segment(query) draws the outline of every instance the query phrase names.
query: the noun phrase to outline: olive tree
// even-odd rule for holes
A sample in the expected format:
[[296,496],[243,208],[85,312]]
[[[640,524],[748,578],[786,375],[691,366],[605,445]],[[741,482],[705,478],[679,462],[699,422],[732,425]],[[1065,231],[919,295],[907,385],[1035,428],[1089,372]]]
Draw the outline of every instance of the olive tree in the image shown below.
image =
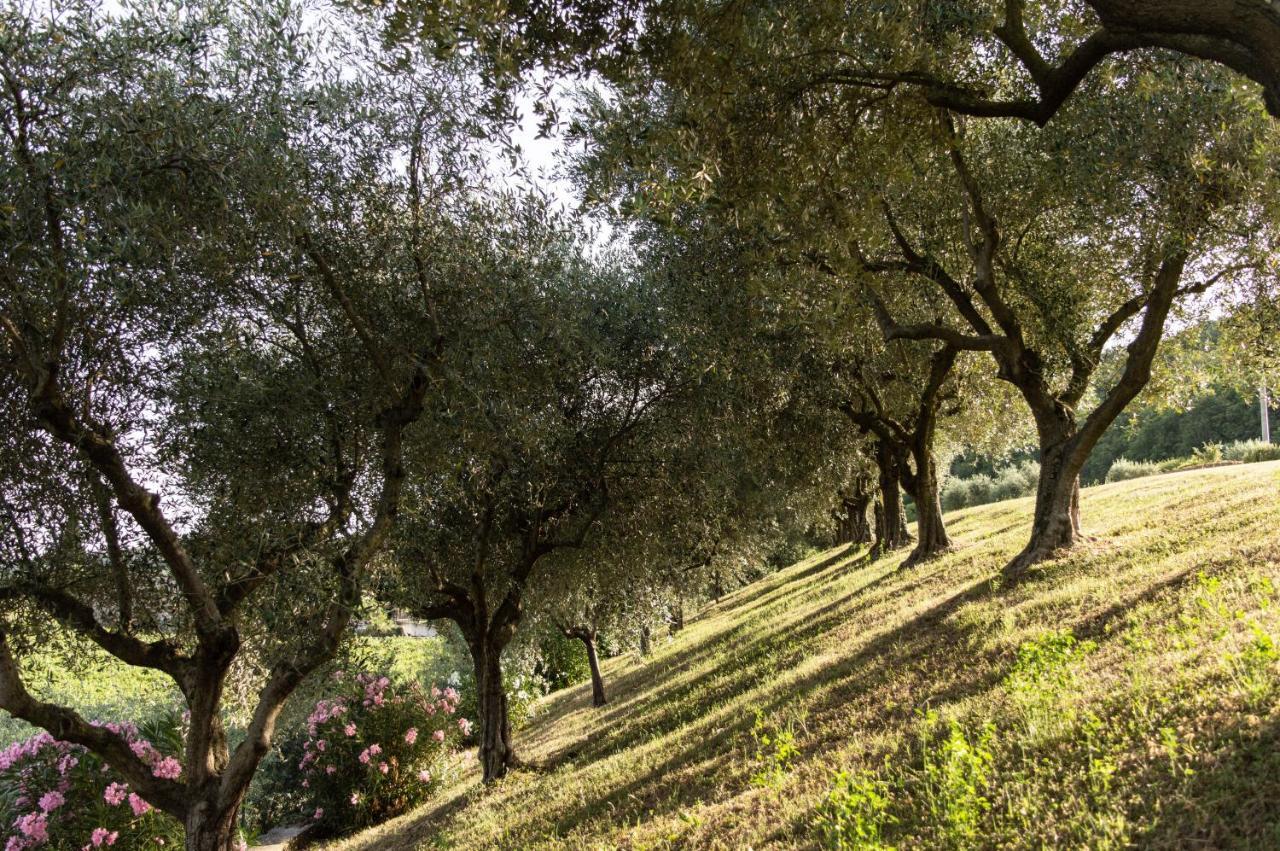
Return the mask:
[[[478,293],[457,297],[476,222],[464,197],[471,135],[461,118],[466,86],[454,70],[418,59],[376,75],[368,39],[332,37],[299,7],[283,2],[264,5],[140,5],[110,19],[89,3],[67,3],[52,11],[10,7],[0,13],[0,392],[4,439],[0,447],[0,586],[0,708],[104,757],[146,800],[185,824],[187,848],[223,851],[233,846],[235,817],[289,694],[337,651],[360,596],[362,575],[388,539],[404,496],[410,447],[432,439],[428,421],[448,374],[449,317]],[[143,761],[114,730],[46,700],[23,677],[22,659],[41,650],[55,629],[96,645],[127,665],[161,671],[173,680],[191,716],[180,771]],[[223,717],[228,677],[249,655],[262,671],[243,736],[231,737]]]

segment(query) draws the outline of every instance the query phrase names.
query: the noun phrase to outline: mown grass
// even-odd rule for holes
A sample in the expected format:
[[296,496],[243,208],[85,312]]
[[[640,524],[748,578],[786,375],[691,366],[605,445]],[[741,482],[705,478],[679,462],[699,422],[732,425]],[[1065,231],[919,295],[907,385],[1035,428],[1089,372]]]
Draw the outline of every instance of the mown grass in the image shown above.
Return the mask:
[[824,552],[739,591],[703,612],[649,658],[620,657],[605,665],[612,703],[594,710],[583,685],[551,696],[516,743],[531,765],[491,788],[480,787],[472,764],[435,805],[334,845],[329,850],[437,848],[1121,848],[1280,848],[1280,461],[1167,475],[1091,488],[1084,493],[1084,525],[1098,540],[1048,565],[1015,587],[1000,587],[997,569],[1024,543],[1031,503],[1025,499],[959,511],[946,518],[960,547],[937,561],[902,571],[901,555],[869,564],[860,549]]

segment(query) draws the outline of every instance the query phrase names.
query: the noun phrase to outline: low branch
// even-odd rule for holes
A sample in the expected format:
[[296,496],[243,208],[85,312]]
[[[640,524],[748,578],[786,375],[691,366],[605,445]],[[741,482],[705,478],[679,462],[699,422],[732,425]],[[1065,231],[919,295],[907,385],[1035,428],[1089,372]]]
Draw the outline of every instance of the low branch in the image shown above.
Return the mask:
[[93,725],[69,709],[37,700],[30,695],[22,681],[19,666],[14,658],[5,632],[0,629],[0,707],[9,713],[49,732],[54,738],[88,748],[106,760],[135,790],[156,807],[181,821],[185,820],[187,806],[183,784],[154,776],[151,768],[135,755],[124,738],[105,727]]

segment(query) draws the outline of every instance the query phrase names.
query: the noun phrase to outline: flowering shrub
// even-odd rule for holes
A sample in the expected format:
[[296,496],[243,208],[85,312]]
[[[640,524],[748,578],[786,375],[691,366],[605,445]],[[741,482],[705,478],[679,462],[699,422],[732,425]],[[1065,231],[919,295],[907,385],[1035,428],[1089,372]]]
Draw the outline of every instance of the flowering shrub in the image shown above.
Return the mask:
[[362,673],[349,680],[339,671],[334,678],[345,686],[343,694],[319,701],[308,719],[308,736],[299,765],[304,777],[300,783],[311,793],[311,819],[330,831],[365,826],[398,815],[425,801],[438,787],[443,755],[470,732],[471,722],[456,715],[460,697],[456,690],[432,687],[429,694],[416,685],[394,687],[388,677]]
[[[172,818],[156,810],[134,792],[106,763],[83,747],[57,740],[44,731],[0,751],[0,823],[5,851],[24,851],[37,848],[80,850],[111,847],[114,851],[133,851],[182,848],[182,827]],[[156,777],[179,778],[183,770],[179,760],[163,753],[131,724],[104,724],[108,728],[125,737],[134,752],[151,767]]]

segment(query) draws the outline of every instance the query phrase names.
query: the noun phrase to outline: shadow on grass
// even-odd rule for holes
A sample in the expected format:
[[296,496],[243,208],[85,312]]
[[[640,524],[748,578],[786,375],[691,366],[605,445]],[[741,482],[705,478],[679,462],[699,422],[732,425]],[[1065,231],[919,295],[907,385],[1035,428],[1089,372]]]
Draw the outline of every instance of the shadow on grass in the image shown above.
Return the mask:
[[[1140,806],[1149,813],[1159,813],[1147,833],[1135,838],[1135,846],[1154,849],[1217,848],[1272,850],[1280,847],[1280,717],[1273,711],[1268,718],[1245,715],[1236,723],[1218,732],[1213,745],[1190,777],[1176,778],[1166,762],[1150,765],[1140,785],[1147,793]],[[1179,794],[1168,794],[1176,788]]]
[[[568,832],[607,811],[612,820],[628,821],[638,816],[649,818],[670,813],[684,804],[705,798],[733,776],[707,770],[707,766],[725,762],[733,756],[733,743],[747,736],[754,723],[754,714],[744,711],[726,723],[677,742],[663,752],[664,759],[647,772],[597,798],[559,816],[557,829]],[[900,672],[920,658],[923,647],[938,641],[963,642],[971,628],[950,622],[948,617],[965,604],[988,596],[991,585],[982,579],[939,602],[868,642],[860,651],[775,690],[774,698],[759,708],[765,713],[782,711],[798,694],[821,693],[820,697],[807,705],[812,713],[823,714],[840,708],[851,695],[868,690],[868,681],[884,670]],[[936,670],[918,670],[916,679],[926,695],[922,703],[938,700],[955,700],[990,688],[997,676],[987,669],[978,676],[939,679]],[[863,592],[865,587],[828,606],[826,616],[806,620],[802,635],[820,634],[830,630],[833,620],[847,617],[842,605]],[[637,735],[629,734],[611,738],[597,749],[584,748],[575,755],[586,762],[634,745]],[[692,715],[698,717],[746,688],[716,689],[701,699]],[[674,727],[670,722],[640,726],[639,737],[648,740],[660,729]],[[802,749],[811,751],[824,746],[826,742],[802,742]],[[732,683],[757,679],[757,675],[747,670]],[[668,693],[663,702],[681,700]],[[690,772],[689,765],[703,766],[698,772]]]

